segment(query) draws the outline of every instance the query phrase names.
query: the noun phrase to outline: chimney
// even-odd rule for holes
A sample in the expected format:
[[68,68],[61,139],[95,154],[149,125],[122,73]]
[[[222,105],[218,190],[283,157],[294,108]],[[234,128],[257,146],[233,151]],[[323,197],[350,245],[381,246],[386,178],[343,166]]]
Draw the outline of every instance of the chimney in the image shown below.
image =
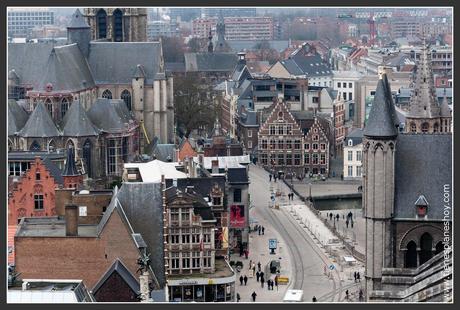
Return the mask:
[[74,205],[66,205],[65,208],[65,220],[66,236],[78,236],[78,215],[79,217],[78,210],[78,206]]
[[212,174],[218,174],[219,172],[219,160],[217,159],[213,160],[212,161]]

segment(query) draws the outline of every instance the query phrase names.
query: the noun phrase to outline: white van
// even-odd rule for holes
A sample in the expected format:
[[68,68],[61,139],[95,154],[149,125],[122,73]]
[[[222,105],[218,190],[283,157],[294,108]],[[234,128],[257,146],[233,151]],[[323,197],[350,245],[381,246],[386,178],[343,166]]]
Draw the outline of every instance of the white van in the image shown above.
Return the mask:
[[296,290],[290,289],[289,291],[288,289],[284,297],[283,302],[303,302],[303,290]]

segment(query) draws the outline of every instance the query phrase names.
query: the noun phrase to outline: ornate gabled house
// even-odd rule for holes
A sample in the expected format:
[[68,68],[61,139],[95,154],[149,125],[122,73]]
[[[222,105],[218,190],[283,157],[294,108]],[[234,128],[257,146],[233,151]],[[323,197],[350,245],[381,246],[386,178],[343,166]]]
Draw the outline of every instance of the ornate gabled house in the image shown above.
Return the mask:
[[405,123],[406,132],[419,133],[450,133],[452,119],[449,107],[445,96],[441,104],[438,103],[433,75],[430,48],[424,42],[416,68],[416,72],[413,82],[413,88],[409,105],[409,111],[406,117],[406,125]]
[[[451,290],[452,262],[451,258],[452,214],[452,134],[431,131],[422,133],[416,132],[399,133],[397,126],[399,125],[387,77],[383,74],[378,83],[373,104],[363,135],[363,214],[366,221],[366,296],[368,301],[448,301],[452,299]],[[420,111],[425,111],[422,106]]]
[[281,171],[286,172],[294,172],[299,176],[303,174],[303,133],[300,127],[282,99],[278,99],[272,106],[272,110],[265,122],[261,126],[258,133],[258,143],[259,161],[265,167],[275,172]]
[[314,121],[307,133],[304,137],[304,170],[305,174],[310,174],[317,175],[319,174],[328,176],[329,172],[330,148],[330,143],[325,131],[325,130],[316,116],[315,115]]
[[[174,132],[173,86],[172,77],[165,73],[163,54],[161,42],[130,42],[137,41],[131,34],[134,28],[142,27],[143,19],[139,17],[143,14],[137,9],[109,9],[109,25],[112,17],[117,21],[116,12],[120,11],[122,15],[123,34],[121,42],[108,42],[103,40],[91,41],[91,31],[100,31],[89,26],[81,13],[77,8],[67,29],[67,44],[59,46],[49,43],[8,43],[8,62],[10,93],[10,98],[25,99],[28,104],[28,112],[33,111],[38,102],[43,101],[53,120],[58,123],[62,121],[73,102],[78,100],[87,111],[101,97],[109,99],[122,99],[142,128],[140,143],[141,148],[157,137],[163,143],[172,143]],[[96,15],[105,10],[88,9],[88,20],[93,20],[92,13]],[[109,26],[107,34],[112,38]]]

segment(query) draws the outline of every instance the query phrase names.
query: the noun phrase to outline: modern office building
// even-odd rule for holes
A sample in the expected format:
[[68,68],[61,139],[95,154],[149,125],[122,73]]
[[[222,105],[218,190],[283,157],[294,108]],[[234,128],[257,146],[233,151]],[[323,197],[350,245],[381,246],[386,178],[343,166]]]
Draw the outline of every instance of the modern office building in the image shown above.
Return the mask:
[[15,37],[27,37],[30,33],[32,29],[37,26],[52,25],[54,24],[54,12],[48,10],[44,8],[12,8],[8,10],[8,36]]

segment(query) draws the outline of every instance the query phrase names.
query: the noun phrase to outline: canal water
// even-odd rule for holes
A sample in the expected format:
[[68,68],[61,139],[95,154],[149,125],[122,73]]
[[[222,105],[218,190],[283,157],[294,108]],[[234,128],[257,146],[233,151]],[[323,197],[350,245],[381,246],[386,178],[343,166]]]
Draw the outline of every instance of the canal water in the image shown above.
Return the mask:
[[338,199],[328,199],[314,200],[313,202],[315,209],[320,211],[329,210],[333,210],[356,209],[361,209],[362,207],[362,199],[360,198],[340,198]]

